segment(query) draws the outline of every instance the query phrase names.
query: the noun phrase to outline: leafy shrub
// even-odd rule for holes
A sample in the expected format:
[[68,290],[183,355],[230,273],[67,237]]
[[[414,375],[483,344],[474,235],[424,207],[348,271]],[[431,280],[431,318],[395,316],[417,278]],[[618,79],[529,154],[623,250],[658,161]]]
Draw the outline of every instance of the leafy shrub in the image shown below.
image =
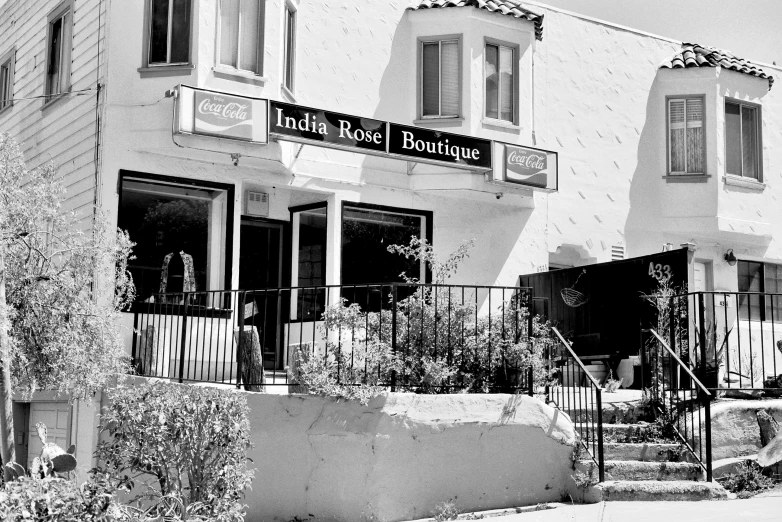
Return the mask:
[[253,472],[246,469],[246,451],[251,446],[247,404],[244,396],[231,391],[158,382],[132,386],[122,386],[109,393],[111,404],[106,408],[102,417],[102,432],[109,437],[99,443],[96,453],[99,463],[98,472],[105,473],[120,488],[125,488],[136,495],[130,500],[149,515],[181,517],[185,519],[240,521],[244,518],[243,494],[253,478]]
[[436,286],[422,285],[401,273],[407,284],[396,288],[401,298],[394,302],[391,294],[379,311],[363,310],[359,304],[343,300],[325,308],[321,328],[324,350],[317,354],[312,347],[300,348],[296,356],[297,366],[289,369],[293,381],[307,386],[310,393],[358,399],[365,403],[388,386],[395,385],[420,393],[487,392],[491,391],[512,393],[520,388],[529,370],[533,370],[533,381],[541,385],[551,376],[543,357],[551,343],[550,326],[535,317],[529,333],[529,312],[521,294],[510,290],[492,303],[492,309],[479,314],[478,306],[487,295],[479,295],[479,290],[443,285],[466,256],[472,243],[463,245],[444,262],[437,261],[430,244],[413,237],[409,246],[392,245],[389,250],[426,263],[431,269]]
[[723,487],[729,491],[735,493],[741,498],[746,498],[772,487],[775,482],[772,478],[765,476],[760,465],[753,461],[745,461],[738,464],[736,471],[718,480]]
[[108,514],[111,508],[113,488],[104,477],[95,476],[80,487],[73,481],[60,478],[41,479],[22,476],[15,480],[6,483],[0,493],[0,520],[9,522],[26,521],[71,522],[109,521]]

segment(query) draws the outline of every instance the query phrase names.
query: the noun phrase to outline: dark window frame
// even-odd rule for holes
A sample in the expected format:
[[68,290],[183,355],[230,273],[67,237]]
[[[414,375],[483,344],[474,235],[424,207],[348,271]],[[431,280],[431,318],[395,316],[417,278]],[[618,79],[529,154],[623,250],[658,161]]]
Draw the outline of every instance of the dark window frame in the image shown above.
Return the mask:
[[[7,52],[0,56],[0,114],[13,107],[15,66],[16,58],[16,46],[10,48]],[[3,85],[2,71],[5,67],[7,71],[7,76]]]
[[[762,261],[739,260],[737,268],[737,278],[742,266],[751,264],[760,265],[760,289],[757,293],[768,293],[776,295],[759,296],[756,298],[763,301],[758,303],[759,309],[759,313],[755,314],[752,313],[753,306],[750,306],[755,295],[745,293],[747,292],[757,292],[738,287],[739,296],[738,313],[739,319],[753,321],[776,321],[782,319],[782,291],[778,292],[767,292],[766,287],[766,273],[767,267],[772,266],[778,271],[782,270],[782,264],[764,262]],[[770,308],[771,314],[767,313]]]
[[232,290],[233,258],[234,214],[234,204],[236,185],[196,180],[189,178],[183,178],[120,169],[117,184],[118,206],[117,218],[122,205],[122,187],[125,179],[130,178],[155,184],[181,186],[189,186],[197,188],[226,191],[226,205],[225,258],[224,290]]
[[[725,175],[732,176],[752,180],[763,183],[763,163],[762,114],[762,105],[732,98],[725,97],[723,107],[723,112],[725,120],[724,130],[725,166]],[[742,146],[741,163],[741,174],[728,172],[728,142],[729,138],[728,133],[727,110],[728,103],[739,106],[739,117],[742,122],[741,136],[739,140]],[[757,176],[749,176],[744,174],[743,153],[743,139],[744,135],[743,126],[743,111],[745,107],[751,109],[755,109],[756,118],[755,125],[757,142],[756,146]]]
[[[187,45],[188,53],[187,60],[183,62],[150,62],[151,40],[153,35],[152,26],[153,20],[152,13],[153,5],[155,0],[145,0],[144,23],[144,29],[142,45],[142,67],[140,72],[148,72],[149,69],[163,71],[169,71],[175,69],[193,69],[193,21],[195,17],[194,9],[198,3],[191,0],[187,0],[189,4],[187,25],[188,29],[188,40]],[[169,52],[167,50],[167,60],[170,60]],[[169,4],[175,0],[169,0]],[[172,38],[168,34],[167,39]],[[189,74],[188,70],[185,74]]]
[[[44,107],[53,101],[70,92],[72,88],[71,77],[71,71],[73,47],[74,9],[74,0],[64,0],[48,13],[47,18],[46,59],[44,70]],[[60,42],[58,46],[57,63],[53,64],[54,54],[55,25],[59,22],[61,23],[59,31]],[[53,86],[53,68],[57,66],[57,86]],[[62,52],[67,50],[67,56]]]
[[[346,208],[353,208],[363,210],[373,210],[390,213],[424,217],[426,221],[424,228],[424,237],[430,245],[433,245],[433,211],[373,204],[356,202],[343,201],[339,212],[340,226],[340,284],[343,284],[343,276],[344,264],[342,261],[342,253],[344,249],[344,234],[342,231],[343,227],[344,213]],[[425,267],[423,283],[431,282],[432,276],[430,268],[427,263]],[[364,284],[372,284],[377,282],[361,283]]]

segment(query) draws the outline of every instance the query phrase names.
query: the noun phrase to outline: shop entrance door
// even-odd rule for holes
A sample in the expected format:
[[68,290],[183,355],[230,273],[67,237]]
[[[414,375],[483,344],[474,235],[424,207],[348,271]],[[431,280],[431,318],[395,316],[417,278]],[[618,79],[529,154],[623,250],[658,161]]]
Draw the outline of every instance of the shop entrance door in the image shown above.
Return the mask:
[[282,370],[283,360],[281,354],[281,323],[283,304],[283,298],[289,297],[278,290],[282,286],[283,232],[283,224],[258,221],[245,218],[241,222],[240,236],[239,288],[246,291],[245,326],[255,327],[260,340],[263,355],[264,369],[271,370]]

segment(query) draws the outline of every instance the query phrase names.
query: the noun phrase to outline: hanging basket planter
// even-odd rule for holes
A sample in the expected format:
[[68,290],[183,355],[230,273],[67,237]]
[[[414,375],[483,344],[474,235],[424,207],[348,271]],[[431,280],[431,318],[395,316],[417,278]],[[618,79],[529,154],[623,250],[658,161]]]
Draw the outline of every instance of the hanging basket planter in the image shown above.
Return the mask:
[[581,276],[587,272],[582,269],[582,270],[572,287],[562,289],[560,292],[562,298],[566,305],[573,307],[580,307],[588,302],[588,297],[580,291],[574,290]]

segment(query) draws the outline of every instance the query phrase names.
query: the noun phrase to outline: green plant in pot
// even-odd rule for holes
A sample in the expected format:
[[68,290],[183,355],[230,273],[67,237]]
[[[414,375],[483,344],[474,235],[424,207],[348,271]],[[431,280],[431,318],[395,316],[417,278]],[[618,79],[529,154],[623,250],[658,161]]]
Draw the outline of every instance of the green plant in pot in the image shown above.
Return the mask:
[[721,371],[724,371],[727,342],[733,328],[731,327],[723,337],[718,333],[715,332],[716,327],[713,322],[707,321],[705,325],[705,329],[703,337],[705,340],[705,358],[703,357],[701,349],[701,337],[696,332],[695,341],[695,348],[696,364],[694,370],[694,374],[706,388],[713,389],[718,388]]

